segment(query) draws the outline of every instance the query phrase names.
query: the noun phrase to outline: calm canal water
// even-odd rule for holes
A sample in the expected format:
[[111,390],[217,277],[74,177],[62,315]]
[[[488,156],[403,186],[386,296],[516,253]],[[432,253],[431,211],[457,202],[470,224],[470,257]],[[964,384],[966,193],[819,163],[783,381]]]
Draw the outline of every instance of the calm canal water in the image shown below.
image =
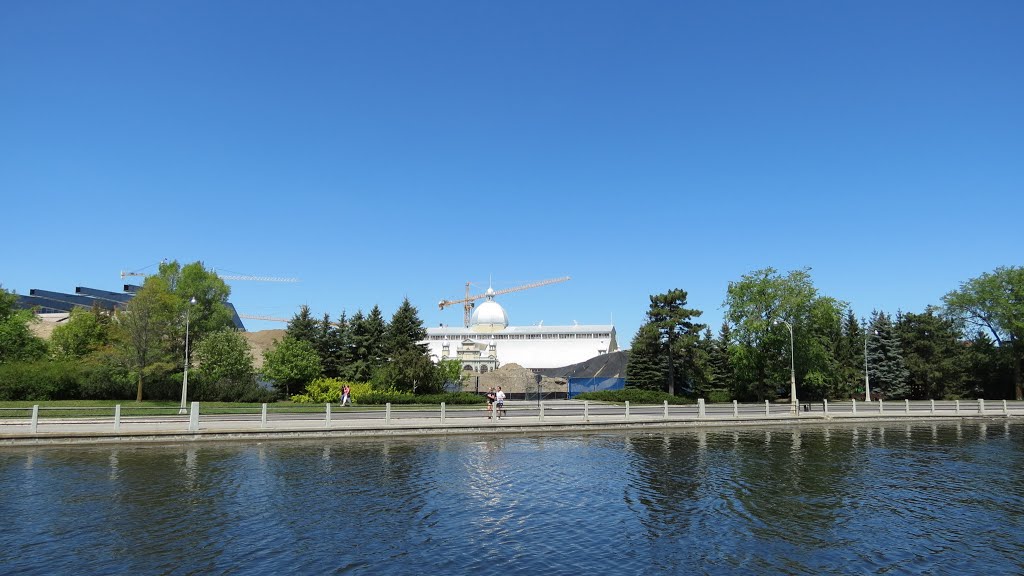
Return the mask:
[[0,574],[650,574],[1024,574],[1024,424],[991,423],[876,425],[614,434],[265,442],[159,446],[0,449]]

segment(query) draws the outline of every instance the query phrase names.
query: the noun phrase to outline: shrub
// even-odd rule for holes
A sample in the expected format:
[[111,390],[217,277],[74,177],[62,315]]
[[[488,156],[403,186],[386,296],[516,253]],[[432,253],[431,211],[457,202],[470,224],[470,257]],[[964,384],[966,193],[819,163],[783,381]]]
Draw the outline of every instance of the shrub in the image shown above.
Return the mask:
[[670,404],[693,404],[695,400],[685,397],[673,396],[663,392],[633,388],[627,388],[622,390],[603,391],[582,393],[576,396],[575,399],[622,403],[628,401],[633,404],[661,404],[666,401]]
[[465,392],[460,392],[456,393],[428,394],[415,396],[416,403],[438,405],[443,402],[447,405],[480,405],[486,402],[485,397],[473,393]]
[[304,394],[291,396],[291,401],[298,403],[335,403],[340,402],[342,389],[347,384],[350,388],[352,402],[368,403],[363,400],[369,394],[374,392],[370,383],[360,383],[348,382],[333,378],[317,378],[308,384]]
[[731,394],[728,389],[717,388],[709,390],[707,399],[709,403],[731,403],[733,399]]
[[72,399],[77,399],[82,369],[78,362],[68,361],[47,361],[46,360],[7,363],[0,365],[0,400],[21,400],[38,401]]

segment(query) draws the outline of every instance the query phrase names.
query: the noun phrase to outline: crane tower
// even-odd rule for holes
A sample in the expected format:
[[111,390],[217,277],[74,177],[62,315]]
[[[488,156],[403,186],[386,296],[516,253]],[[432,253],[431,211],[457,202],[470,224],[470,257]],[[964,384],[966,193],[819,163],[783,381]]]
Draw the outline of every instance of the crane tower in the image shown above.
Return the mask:
[[468,328],[470,321],[470,317],[471,311],[475,304],[475,301],[490,296],[495,296],[553,284],[571,280],[568,276],[545,280],[514,287],[471,296],[470,291],[471,282],[465,283],[466,294],[465,298],[454,300],[440,300],[438,309],[443,310],[447,307],[457,304],[462,304],[464,311],[464,326]]

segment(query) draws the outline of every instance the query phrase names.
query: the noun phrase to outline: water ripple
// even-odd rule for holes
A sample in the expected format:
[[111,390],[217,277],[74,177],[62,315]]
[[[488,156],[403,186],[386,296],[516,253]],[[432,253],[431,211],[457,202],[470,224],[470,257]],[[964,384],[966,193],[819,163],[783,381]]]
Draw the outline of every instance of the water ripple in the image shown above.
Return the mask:
[[345,440],[173,446],[8,449],[0,452],[0,516],[10,521],[0,535],[0,573],[77,574],[419,574],[424,572],[489,574],[646,574],[652,572],[710,574],[963,574],[1018,574],[1024,572],[1024,481],[1016,471],[1024,468],[1024,424],[889,425],[872,424],[790,429],[465,438]]

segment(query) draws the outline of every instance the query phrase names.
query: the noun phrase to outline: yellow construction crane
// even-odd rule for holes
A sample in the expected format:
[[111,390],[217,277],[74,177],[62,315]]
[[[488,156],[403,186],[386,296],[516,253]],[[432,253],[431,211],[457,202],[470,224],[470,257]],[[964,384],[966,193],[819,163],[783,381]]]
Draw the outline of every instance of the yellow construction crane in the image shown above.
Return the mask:
[[466,298],[455,300],[443,300],[439,302],[439,309],[442,310],[449,306],[457,304],[463,304],[464,312],[464,326],[469,327],[471,311],[475,304],[475,301],[488,296],[495,296],[562,282],[572,279],[567,276],[558,278],[550,279],[519,286],[496,291],[490,290],[484,293],[471,296],[470,291],[471,282],[467,282],[465,286],[466,290]]

